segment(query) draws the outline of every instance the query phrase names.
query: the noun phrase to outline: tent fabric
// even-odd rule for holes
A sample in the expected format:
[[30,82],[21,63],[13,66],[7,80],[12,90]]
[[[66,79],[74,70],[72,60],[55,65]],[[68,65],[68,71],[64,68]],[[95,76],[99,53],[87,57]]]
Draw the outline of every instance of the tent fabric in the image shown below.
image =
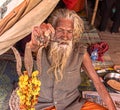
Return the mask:
[[42,1],[40,0],[24,0],[21,4],[13,9],[5,18],[0,21],[0,35],[1,35],[13,25],[26,14],[39,3]]
[[[24,11],[26,4],[26,2],[24,2],[22,3],[11,12],[10,14],[0,21],[0,35],[2,35],[2,33],[3,33],[8,29],[16,22],[17,22],[17,21],[21,15]],[[22,8],[22,9],[21,10],[21,8]],[[19,10],[20,10],[20,11],[19,12]]]
[[0,55],[4,53],[8,50],[9,50],[11,46],[13,46],[16,42],[20,40],[26,36],[31,33],[33,26],[38,25],[40,25],[50,14],[54,9],[58,3],[60,1],[58,0],[28,0],[24,0],[22,3],[15,8],[14,8],[12,12],[8,14],[5,18],[0,21]]

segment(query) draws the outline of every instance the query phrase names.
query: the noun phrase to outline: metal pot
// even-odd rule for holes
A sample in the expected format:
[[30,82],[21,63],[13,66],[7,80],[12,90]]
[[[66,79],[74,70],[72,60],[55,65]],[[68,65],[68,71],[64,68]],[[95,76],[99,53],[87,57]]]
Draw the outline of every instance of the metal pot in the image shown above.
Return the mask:
[[120,73],[117,73],[113,72],[111,73],[107,73],[104,77],[104,82],[107,87],[111,89],[115,92],[120,93]]

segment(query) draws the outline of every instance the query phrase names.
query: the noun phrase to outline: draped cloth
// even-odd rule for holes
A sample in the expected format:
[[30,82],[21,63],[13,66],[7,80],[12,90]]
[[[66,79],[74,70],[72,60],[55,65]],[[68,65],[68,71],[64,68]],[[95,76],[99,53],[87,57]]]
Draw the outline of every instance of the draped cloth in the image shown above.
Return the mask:
[[[83,105],[83,107],[79,110],[108,110],[108,109],[96,103],[88,101],[86,101]],[[44,110],[56,110],[55,107],[50,107],[46,109]]]
[[56,6],[58,4],[59,0],[28,0],[24,0],[24,1],[12,10],[5,18],[0,21],[0,55],[4,53],[8,50],[9,50],[11,46],[13,46],[16,42],[20,40],[31,33],[32,29],[32,27],[36,25],[40,25],[50,14]]

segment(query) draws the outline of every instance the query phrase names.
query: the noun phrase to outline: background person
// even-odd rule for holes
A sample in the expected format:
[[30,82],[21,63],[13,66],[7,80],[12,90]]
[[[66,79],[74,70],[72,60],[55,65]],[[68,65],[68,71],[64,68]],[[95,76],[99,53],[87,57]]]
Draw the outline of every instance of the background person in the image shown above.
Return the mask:
[[[100,11],[101,15],[101,19],[99,27],[100,32],[101,31],[105,31],[107,27],[109,19],[111,19],[112,17],[113,23],[110,31],[113,33],[115,33],[119,32],[120,22],[120,0],[103,0],[101,4],[101,13]],[[113,9],[115,9],[115,11],[113,14]]]

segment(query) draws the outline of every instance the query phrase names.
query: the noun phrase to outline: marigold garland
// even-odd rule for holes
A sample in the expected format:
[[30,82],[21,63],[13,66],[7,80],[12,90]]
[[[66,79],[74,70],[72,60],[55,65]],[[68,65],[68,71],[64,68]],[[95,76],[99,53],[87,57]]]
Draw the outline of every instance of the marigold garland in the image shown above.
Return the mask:
[[19,96],[20,101],[19,105],[20,103],[20,110],[35,110],[35,104],[37,104],[38,100],[38,98],[40,90],[41,83],[39,79],[37,78],[38,74],[38,71],[34,71],[31,76],[29,76],[27,71],[24,71],[22,75],[19,77],[19,81],[18,83],[19,87],[17,91],[17,95]]

